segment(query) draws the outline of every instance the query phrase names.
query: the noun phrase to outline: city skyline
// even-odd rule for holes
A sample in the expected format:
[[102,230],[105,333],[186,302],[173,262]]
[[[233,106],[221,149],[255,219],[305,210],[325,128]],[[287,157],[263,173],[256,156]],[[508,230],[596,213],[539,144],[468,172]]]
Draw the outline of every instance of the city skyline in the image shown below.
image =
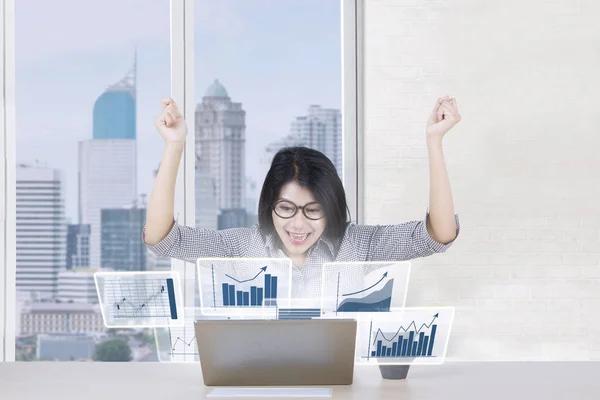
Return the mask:
[[[154,180],[153,172],[160,161],[164,143],[152,124],[160,111],[160,99],[170,95],[170,78],[169,1],[149,1],[142,11],[134,1],[125,2],[114,0],[98,3],[83,4],[70,0],[60,0],[55,4],[33,0],[16,4],[16,65],[17,161],[30,164],[39,159],[48,166],[64,171],[67,216],[76,223],[76,166],[77,142],[92,138],[92,106],[97,97],[110,85],[120,80],[131,67],[135,48],[138,56],[137,113],[138,193],[149,194]],[[200,0],[195,3],[195,91],[197,104],[208,86],[217,78],[225,85],[234,101],[242,102],[247,112],[247,154],[262,154],[267,145],[287,135],[294,117],[304,115],[311,104],[319,104],[324,107],[341,109],[341,50],[340,5],[338,1],[327,2],[310,0],[300,3],[269,1],[240,2],[231,0],[216,2]],[[262,187],[265,170],[258,159],[246,157],[246,174]],[[94,14],[94,19],[73,19],[56,11],[64,6],[81,15]],[[37,33],[42,31],[52,45],[42,44]],[[103,21],[112,21],[109,30]],[[285,35],[273,34],[285,30]],[[121,10],[116,16],[113,9]]]
[[[140,227],[139,218],[126,220],[117,209],[129,206],[143,195],[149,196],[164,147],[164,141],[154,127],[154,121],[161,111],[160,100],[171,96],[170,2],[166,0],[110,0],[95,2],[29,0],[15,3],[16,135],[16,163],[36,166],[47,173],[60,175],[61,217],[52,224],[61,232],[47,239],[61,245],[52,260],[45,258],[44,271],[30,261],[29,246],[40,246],[22,234],[18,245],[25,258],[19,258],[17,268],[25,261],[31,264],[31,270],[44,275],[54,298],[77,303],[30,303],[16,313],[23,325],[18,334],[42,337],[46,351],[59,348],[45,333],[69,335],[75,326],[68,319],[69,312],[77,312],[86,323],[78,328],[90,333],[104,331],[98,311],[90,302],[94,294],[90,284],[91,270],[79,271],[92,251],[91,232],[101,232],[109,239],[106,254],[118,263],[123,252],[133,252],[123,242]],[[264,162],[267,146],[283,140],[295,131],[319,135],[338,129],[310,123],[311,106],[319,105],[324,109],[342,111],[340,0],[308,0],[293,3],[274,0],[195,0],[194,5],[194,108],[201,104],[206,89],[217,79],[226,87],[232,102],[241,104],[245,112],[244,164],[237,167],[236,188],[259,195],[268,166]],[[109,209],[103,213],[106,226],[96,226],[101,219],[80,218],[88,211],[80,210],[81,174],[102,177],[99,173],[89,175],[92,170],[100,171],[110,166],[132,177],[115,203],[106,204],[94,195],[105,182],[86,184],[87,201],[94,209]],[[135,82],[134,103],[115,101],[107,92],[130,78]],[[258,199],[240,196],[224,219],[235,222],[235,210],[256,206]],[[29,338],[23,337],[16,343],[21,359],[52,357],[48,352],[32,355],[27,349]],[[115,166],[116,153],[93,139],[133,141],[121,146],[119,166]],[[145,254],[147,269],[170,269],[170,261]],[[113,132],[110,118],[125,113],[123,135]],[[50,309],[60,323],[55,326],[46,324],[42,318]],[[196,183],[210,184],[211,175],[196,170]],[[85,154],[95,154],[95,159],[86,166],[79,156],[81,146]],[[20,215],[25,216],[34,204],[21,201]],[[196,212],[201,221],[222,222],[221,217],[213,219]],[[195,123],[189,120],[188,135],[196,135]],[[50,213],[54,203],[49,198],[45,213]],[[135,162],[125,163],[125,154],[133,155]],[[17,293],[21,306],[25,298],[19,287]],[[140,348],[136,340],[129,339],[133,350]],[[134,268],[138,261],[131,258],[127,268]],[[141,245],[141,234],[130,239]],[[135,59],[135,76],[129,76]],[[69,271],[65,252],[71,255]],[[90,336],[88,346],[98,341]],[[88,265],[99,269],[103,265]]]

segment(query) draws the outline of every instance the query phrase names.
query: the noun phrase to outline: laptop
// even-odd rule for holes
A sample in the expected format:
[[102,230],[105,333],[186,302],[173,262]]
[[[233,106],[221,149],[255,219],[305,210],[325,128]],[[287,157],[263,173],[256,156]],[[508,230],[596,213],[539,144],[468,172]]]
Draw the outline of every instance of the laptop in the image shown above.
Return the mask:
[[314,385],[347,385],[352,383],[353,379],[357,322],[353,319],[314,319],[310,320],[199,320],[194,322],[197,346],[205,386],[291,386]]

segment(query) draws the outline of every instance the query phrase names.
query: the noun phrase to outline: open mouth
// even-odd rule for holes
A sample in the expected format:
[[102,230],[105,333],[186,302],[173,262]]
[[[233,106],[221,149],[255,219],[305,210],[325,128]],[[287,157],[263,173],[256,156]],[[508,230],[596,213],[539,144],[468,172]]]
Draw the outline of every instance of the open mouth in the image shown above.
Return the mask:
[[304,244],[307,240],[307,239],[310,234],[311,233],[294,233],[287,231],[289,232],[287,232],[291,242],[294,244],[299,245]]

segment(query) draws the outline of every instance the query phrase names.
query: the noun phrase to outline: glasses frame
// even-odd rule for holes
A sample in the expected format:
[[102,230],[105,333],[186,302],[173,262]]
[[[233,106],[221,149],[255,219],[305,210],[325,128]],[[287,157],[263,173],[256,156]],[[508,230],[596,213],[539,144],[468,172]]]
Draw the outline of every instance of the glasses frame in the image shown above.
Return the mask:
[[[325,217],[325,214],[318,218],[312,218],[307,215],[305,209],[307,207],[314,204],[319,204],[320,206],[320,203],[316,201],[310,202],[306,204],[303,206],[299,206],[292,202],[288,200],[279,200],[272,206],[272,210],[274,211],[277,216],[283,219],[290,219],[296,216],[298,212],[299,208],[300,209],[305,217],[310,220],[315,221],[319,220]],[[288,217],[284,217],[278,214],[276,210],[276,206],[280,203],[284,203],[283,202],[291,204],[295,207],[294,213],[290,216]]]

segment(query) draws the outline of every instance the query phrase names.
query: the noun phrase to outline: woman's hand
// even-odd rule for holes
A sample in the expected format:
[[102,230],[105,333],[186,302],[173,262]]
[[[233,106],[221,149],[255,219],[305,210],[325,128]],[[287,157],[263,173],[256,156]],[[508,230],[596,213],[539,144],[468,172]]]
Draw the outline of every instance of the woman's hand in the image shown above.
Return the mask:
[[438,99],[427,123],[426,134],[427,140],[433,139],[437,139],[441,140],[448,131],[462,119],[458,111],[458,107],[455,99],[447,96]]
[[166,142],[167,143],[184,143],[187,133],[187,126],[182,114],[179,110],[173,99],[169,98],[161,100],[161,104],[163,109],[161,114],[155,119],[155,125],[158,131]]

